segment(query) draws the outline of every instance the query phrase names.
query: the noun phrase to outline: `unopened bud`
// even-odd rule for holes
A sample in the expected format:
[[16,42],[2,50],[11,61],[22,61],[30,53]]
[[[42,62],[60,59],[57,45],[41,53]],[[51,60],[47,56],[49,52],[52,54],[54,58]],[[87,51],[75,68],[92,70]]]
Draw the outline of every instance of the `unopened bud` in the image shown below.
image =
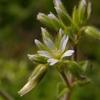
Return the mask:
[[91,36],[96,39],[100,39],[100,31],[96,28],[92,26],[88,26],[87,28],[86,26],[85,33],[88,34],[90,36]]
[[41,64],[37,66],[33,72],[31,76],[30,76],[28,81],[24,86],[18,93],[22,96],[29,92],[30,91],[37,86],[45,74],[47,70],[47,65]]

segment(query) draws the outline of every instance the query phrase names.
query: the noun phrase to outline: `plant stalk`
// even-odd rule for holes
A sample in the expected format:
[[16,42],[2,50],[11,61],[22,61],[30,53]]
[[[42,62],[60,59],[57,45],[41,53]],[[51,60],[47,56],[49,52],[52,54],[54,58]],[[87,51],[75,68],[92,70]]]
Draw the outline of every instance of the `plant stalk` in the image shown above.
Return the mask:
[[8,93],[2,90],[0,90],[0,96],[3,97],[4,100],[14,100]]
[[[65,100],[70,100],[71,94],[72,94],[72,90],[73,86],[72,87],[73,82],[73,77],[71,77],[72,82],[71,80],[70,82],[69,79],[63,70],[61,73],[62,77],[66,84],[69,89],[69,93],[68,91],[65,98],[63,99]],[[78,57],[77,51],[78,53],[77,48],[77,42],[74,46],[74,51],[73,60],[76,61],[77,61]]]
[[67,76],[66,75],[64,71],[63,72],[62,70],[61,75],[64,81],[69,89],[69,90],[66,95],[64,99],[65,100],[70,100],[71,93],[71,89],[72,87],[70,81],[69,81]]

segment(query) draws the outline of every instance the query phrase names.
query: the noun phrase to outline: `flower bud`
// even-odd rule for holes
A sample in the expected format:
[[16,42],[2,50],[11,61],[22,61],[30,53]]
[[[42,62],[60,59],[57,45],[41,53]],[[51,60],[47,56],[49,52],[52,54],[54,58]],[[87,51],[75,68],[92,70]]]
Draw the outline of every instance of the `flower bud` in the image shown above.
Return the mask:
[[51,29],[58,31],[59,28],[62,27],[64,26],[62,25],[61,22],[60,23],[56,16],[52,13],[51,13],[47,15],[43,14],[44,13],[39,13],[37,17],[38,20],[43,23],[43,24]]
[[59,17],[65,25],[68,25],[69,21],[71,21],[71,19],[65,8],[60,0],[54,0],[54,2],[55,8]]
[[92,26],[87,26],[85,29],[85,33],[92,37],[96,39],[100,39],[100,31],[96,28]]
[[30,91],[37,86],[45,74],[47,70],[47,65],[41,64],[37,66],[33,72],[31,76],[30,76],[28,81],[24,86],[18,93],[22,96],[29,92]]
[[78,10],[79,20],[80,24],[83,24],[86,18],[85,12],[86,14],[86,7],[87,3],[86,5],[86,0],[81,0],[79,6],[78,5]]
[[37,16],[37,19],[43,24],[49,27],[49,28],[53,28],[52,23],[49,17],[43,13],[39,13]]
[[29,54],[27,55],[29,59],[30,60],[34,63],[39,63],[43,64],[46,63],[47,59],[41,56],[40,56],[37,54],[31,55]]
[[59,20],[51,11],[49,15],[48,13],[48,17],[50,18],[55,29],[57,32],[60,28],[64,28],[64,26],[60,20]]

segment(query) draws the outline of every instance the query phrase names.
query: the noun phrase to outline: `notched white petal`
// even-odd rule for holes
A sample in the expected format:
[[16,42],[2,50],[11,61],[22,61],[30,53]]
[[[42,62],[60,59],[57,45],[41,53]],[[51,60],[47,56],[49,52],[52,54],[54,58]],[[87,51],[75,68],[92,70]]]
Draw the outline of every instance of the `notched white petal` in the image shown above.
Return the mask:
[[49,49],[50,47],[50,49],[55,47],[53,41],[52,42],[52,37],[45,28],[41,28],[43,40],[45,44]]
[[60,47],[60,48],[62,52],[64,52],[69,38],[68,39],[68,35],[67,38],[65,34],[61,40]]
[[74,50],[67,50],[62,56],[61,58],[72,56],[74,52]]
[[45,38],[44,41],[45,45],[50,49],[54,48],[55,47],[53,41],[51,39],[47,38]]
[[43,19],[43,16],[46,14],[42,13],[39,13],[37,16],[38,21],[39,20]]
[[45,49],[45,47],[39,40],[35,39],[34,41],[36,45],[39,49]]
[[48,13],[48,17],[52,19],[56,19],[56,17],[51,11],[49,15]]
[[62,0],[54,0],[54,4],[57,8],[58,7],[62,4],[61,1]]
[[85,5],[86,5],[86,0],[82,0],[82,4]]
[[59,60],[51,58],[49,59],[48,60],[47,62],[51,65],[51,66],[57,63]]
[[35,55],[27,54],[27,55],[30,61],[31,59],[31,61],[34,60]]
[[38,51],[38,53],[39,55],[47,58],[51,58],[50,54],[49,53],[49,52],[42,50],[40,51]]

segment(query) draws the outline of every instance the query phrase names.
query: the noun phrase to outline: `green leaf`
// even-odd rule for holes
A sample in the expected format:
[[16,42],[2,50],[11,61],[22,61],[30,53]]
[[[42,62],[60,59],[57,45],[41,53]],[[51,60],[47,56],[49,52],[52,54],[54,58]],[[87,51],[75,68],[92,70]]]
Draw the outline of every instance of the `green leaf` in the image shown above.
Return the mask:
[[79,64],[80,65],[82,70],[83,70],[85,73],[89,64],[89,62],[87,61],[80,61]]
[[69,90],[66,86],[66,85],[62,83],[58,83],[57,88],[57,97],[59,98],[63,96],[64,96],[65,93],[69,92]]
[[100,41],[100,30],[99,30],[96,28],[92,26],[88,26],[84,28],[86,29],[84,30],[86,34],[96,39],[99,39]]
[[69,70],[72,74],[73,76],[80,80],[87,78],[86,77],[84,72],[81,68],[81,67],[77,62],[73,61],[69,61],[67,65]]

